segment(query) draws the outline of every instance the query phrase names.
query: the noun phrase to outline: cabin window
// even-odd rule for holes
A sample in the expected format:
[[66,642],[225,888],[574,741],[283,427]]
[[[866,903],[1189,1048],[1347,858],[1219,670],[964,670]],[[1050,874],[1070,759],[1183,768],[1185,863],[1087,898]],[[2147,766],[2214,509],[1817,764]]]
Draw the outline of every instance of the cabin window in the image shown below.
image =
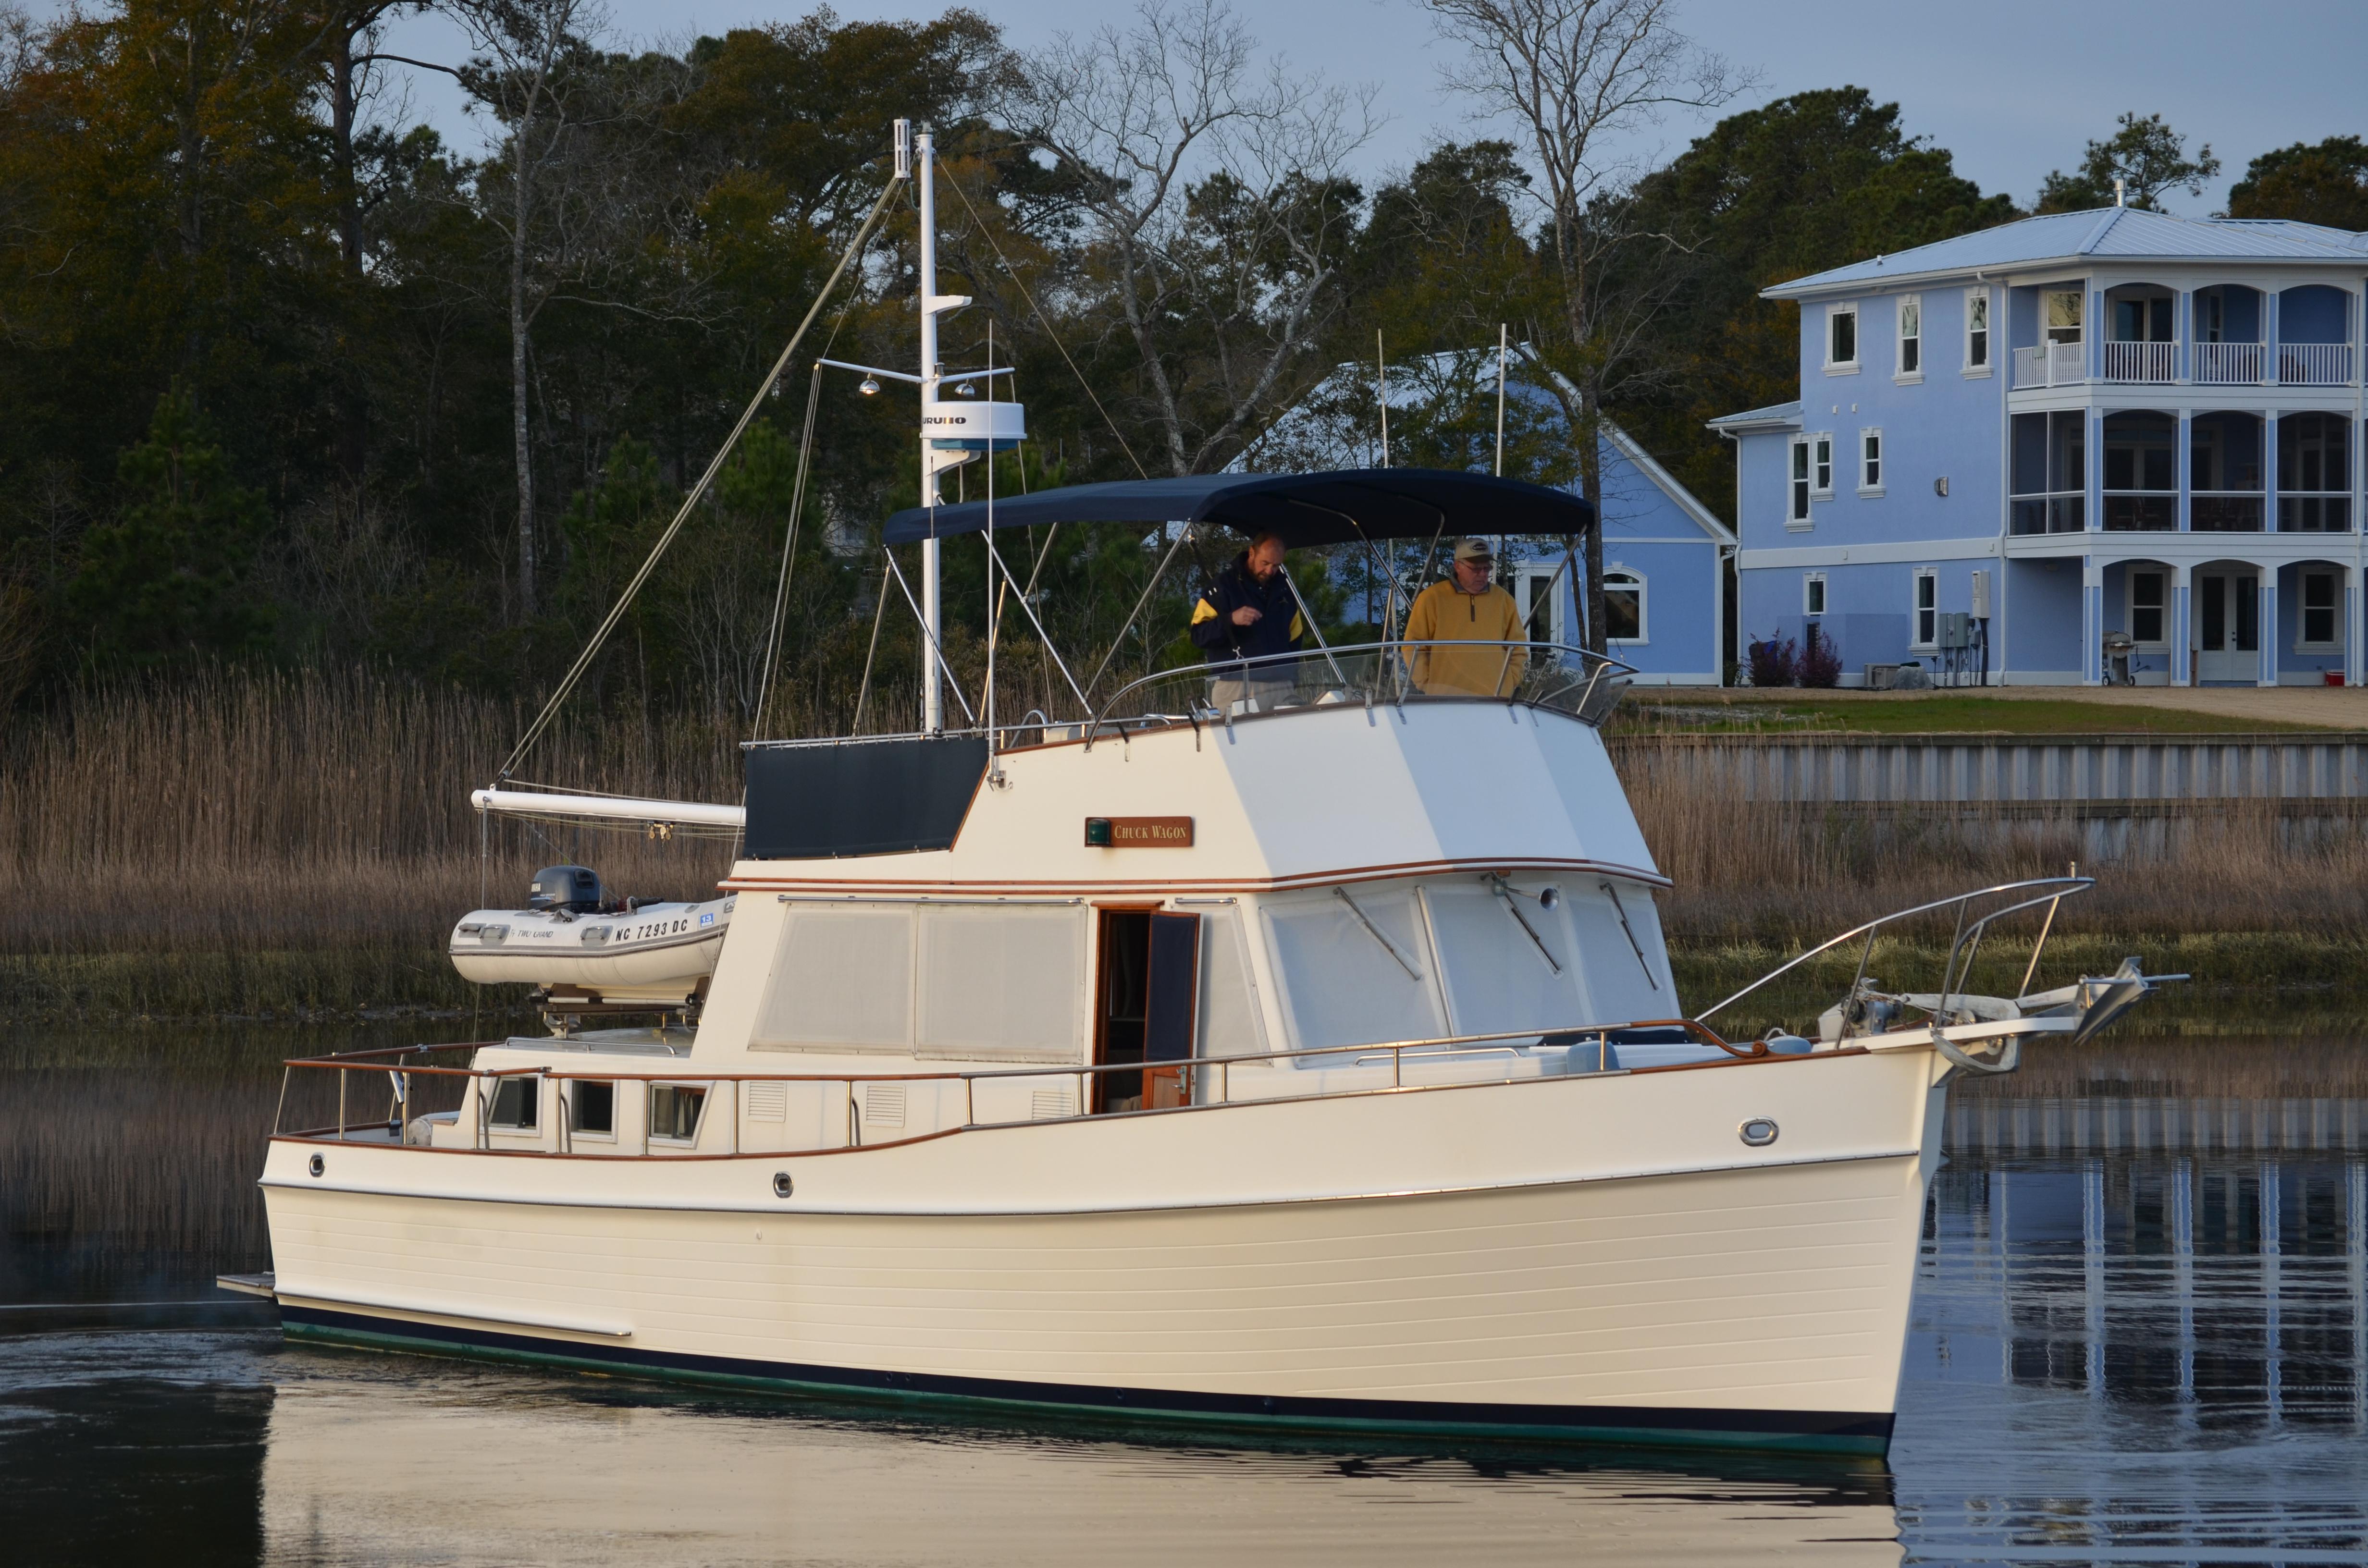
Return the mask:
[[508,1076],[497,1080],[488,1123],[495,1129],[512,1131],[535,1131],[539,1125],[540,1079],[532,1077]]
[[1560,888],[1555,888],[1551,910],[1541,896],[1547,883],[1509,883],[1503,893],[1488,882],[1465,885],[1427,884],[1422,892],[1445,981],[1451,1033],[1467,1035],[1570,1028],[1592,1021],[1579,985],[1577,953],[1567,928]]
[[1900,378],[1920,380],[1922,374],[1921,357],[1922,330],[1920,295],[1905,295],[1897,301],[1897,367],[1896,374]]
[[1067,907],[943,904],[919,909],[918,1055],[1068,1062],[1077,1056],[1084,994],[1086,924],[1080,910]]
[[1242,924],[1236,910],[1229,907],[1202,912],[1202,923],[1197,1053],[1205,1058],[1264,1054],[1268,1050]]
[[706,1096],[705,1086],[660,1084],[651,1086],[649,1136],[655,1140],[686,1142],[695,1142]]
[[1266,907],[1284,1000],[1299,1049],[1439,1037],[1444,1023],[1421,917],[1412,889],[1366,885],[1278,901]]
[[1986,288],[1967,291],[1965,298],[1965,324],[1964,368],[1967,373],[1987,371],[1990,365],[1989,320],[1990,298]]
[[578,1080],[568,1083],[564,1091],[567,1101],[569,1131],[575,1133],[614,1134],[615,1086],[613,1083]]
[[1574,945],[1587,960],[1586,988],[1591,1022],[1614,1022],[1674,1017],[1679,1010],[1663,957],[1662,934],[1652,892],[1645,887],[1593,879],[1576,886],[1566,880],[1561,885]]
[[1855,371],[1858,368],[1858,307],[1856,303],[1828,307],[1827,319],[1827,332],[1826,368],[1830,371]]
[[913,1042],[913,911],[910,905],[853,904],[791,904],[785,921],[769,991],[751,1035],[753,1044],[789,1049],[831,1048],[859,1051],[909,1051]]

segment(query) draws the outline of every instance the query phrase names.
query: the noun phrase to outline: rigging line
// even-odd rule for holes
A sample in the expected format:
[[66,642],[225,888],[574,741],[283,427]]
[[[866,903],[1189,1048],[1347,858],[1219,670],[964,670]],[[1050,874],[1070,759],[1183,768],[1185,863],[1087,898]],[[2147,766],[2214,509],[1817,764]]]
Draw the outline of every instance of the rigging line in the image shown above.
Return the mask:
[[869,690],[879,633],[884,611],[886,581],[884,573],[875,596],[875,618],[867,652],[866,662],[859,691],[859,700],[850,730],[851,733],[860,734],[864,712],[868,700]]
[[1141,478],[1148,479],[1148,472],[1133,451],[1121,430],[1075,362],[1046,315],[963,190],[959,180],[950,179],[947,183],[954,190],[989,245],[1073,373]]
[[546,704],[501,767],[499,778],[507,778],[537,741],[582,677],[695,507],[702,500],[724,463],[794,355],[800,343],[884,215],[905,176],[893,175],[791,337],[679,509]]
[[959,683],[935,635],[930,630],[891,551],[887,551],[889,568],[914,613],[938,665],[964,710],[965,718],[975,726],[978,718],[960,690]]
[[[1017,600],[1036,629],[1044,649],[1079,699],[1083,717],[1089,719],[1093,716],[1090,705],[1036,615],[1023,593]],[[1007,587],[1010,581],[1009,570],[989,540],[988,548],[995,567],[1001,572]]]
[[824,366],[818,360],[814,368],[802,433],[797,467],[771,620],[769,626],[752,728],[760,735],[764,733],[766,715],[785,620],[787,595],[793,574],[794,551],[799,534]]
[[1153,575],[1121,630],[1086,688],[1088,692],[1096,688],[1123,643],[1124,639],[1183,543],[1194,531],[1194,524],[1187,520]]

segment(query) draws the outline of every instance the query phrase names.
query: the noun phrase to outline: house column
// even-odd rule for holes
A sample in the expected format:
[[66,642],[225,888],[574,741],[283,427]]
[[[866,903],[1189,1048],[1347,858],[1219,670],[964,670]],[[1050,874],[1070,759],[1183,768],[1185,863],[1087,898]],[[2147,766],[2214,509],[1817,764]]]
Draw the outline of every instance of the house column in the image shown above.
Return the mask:
[[2264,504],[2263,532],[2275,532],[2278,527],[2276,481],[2279,430],[2279,410],[2266,408],[2262,411],[2261,458],[2263,467],[2262,490]]
[[2356,566],[2343,568],[2344,599],[2342,607],[2344,647],[2344,678],[2346,686],[2359,686],[2362,679],[2360,569]]
[[2174,458],[2177,495],[2175,527],[2180,532],[2192,532],[2192,446],[2193,409],[2182,407],[2176,415],[2176,427]]
[[2087,686],[2101,686],[2104,675],[2101,645],[2103,609],[2103,569],[2094,554],[2082,557],[2082,683]]
[[2277,621],[2279,569],[2275,564],[2260,567],[2259,588],[2259,660],[2257,684],[2262,687],[2275,687],[2278,682],[2278,637]]
[[2281,338],[2280,295],[2274,289],[2263,289],[2261,292],[2261,337],[2264,347],[2262,372],[2262,385],[2277,385],[2279,381],[2279,349]]
[[2092,382],[2101,380],[2103,373],[2102,337],[2106,329],[2103,292],[2101,289],[2089,289],[2082,329],[2084,356],[2087,380]]
[[2191,624],[2192,567],[2187,562],[2174,562],[2171,566],[2171,622],[2170,626],[2171,657],[2170,684],[2182,687],[2193,684],[2193,665]]
[[2192,383],[2193,369],[2192,360],[2193,329],[2193,290],[2182,289],[2176,295],[2174,335],[2174,379],[2177,384],[2185,385]]
[[2081,413],[2086,424],[2083,479],[2084,495],[2083,524],[2085,531],[2095,532],[2101,528],[2103,519],[2101,506],[2102,433],[2102,410],[2092,406]]

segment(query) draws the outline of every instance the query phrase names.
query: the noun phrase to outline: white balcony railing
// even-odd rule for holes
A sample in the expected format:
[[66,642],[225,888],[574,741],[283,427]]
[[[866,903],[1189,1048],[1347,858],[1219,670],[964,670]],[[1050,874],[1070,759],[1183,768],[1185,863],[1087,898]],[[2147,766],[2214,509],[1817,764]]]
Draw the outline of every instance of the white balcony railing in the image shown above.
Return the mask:
[[2078,384],[2087,379],[2083,344],[2075,342],[2048,344],[2014,350],[2013,385],[2016,389]]
[[2285,385],[2323,386],[2349,384],[2351,379],[2351,347],[2349,344],[2287,343],[2279,345],[2277,354],[2279,383]]
[[2258,385],[2263,381],[2264,347],[2257,343],[2200,343],[2193,345],[2193,381],[2203,384],[2234,385]]
[[2129,342],[2109,341],[2104,345],[2104,380],[2114,382],[2169,383],[2174,380],[2174,345],[2169,342]]

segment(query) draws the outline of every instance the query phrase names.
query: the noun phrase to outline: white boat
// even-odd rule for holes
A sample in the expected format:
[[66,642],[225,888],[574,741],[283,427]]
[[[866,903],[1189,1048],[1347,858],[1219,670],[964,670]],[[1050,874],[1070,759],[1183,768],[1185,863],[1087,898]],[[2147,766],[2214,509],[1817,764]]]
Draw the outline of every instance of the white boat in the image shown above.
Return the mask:
[[457,922],[448,942],[448,954],[461,977],[478,984],[529,983],[553,1016],[576,1017],[600,1009],[696,1013],[716,964],[736,901],[732,895],[700,903],[611,900],[590,868],[553,865],[536,873],[527,908],[472,910]]
[[[1946,971],[1927,993],[1885,992],[1861,971],[1818,1038],[1729,1042],[1679,1007],[1655,900],[1666,887],[1597,733],[1622,684],[1616,662],[1551,645],[1490,645],[1508,675],[1487,692],[1421,691],[1409,674],[1422,650],[1394,643],[1159,676],[1120,691],[1087,720],[749,748],[743,847],[722,891],[734,902],[694,1028],[609,1029],[297,1062],[262,1175],[275,1270],[234,1284],[275,1296],[290,1335],[912,1403],[949,1401],[1174,1423],[1447,1437],[1741,1444],[1879,1453],[1889,1439],[1924,1203],[1952,1077],[2010,1068],[2023,1040],[2091,1031],[2145,993],[2136,971],[2020,1000],[1963,995],[1974,949],[1999,915],[2044,909],[2086,883],[2062,878],[1960,897]],[[1462,516],[1575,507],[1573,497],[1477,476],[1386,472],[1053,492],[1030,501],[1099,516],[1429,535]],[[547,796],[537,809],[637,823],[661,803]],[[969,525],[968,508],[927,517],[937,537]]]

